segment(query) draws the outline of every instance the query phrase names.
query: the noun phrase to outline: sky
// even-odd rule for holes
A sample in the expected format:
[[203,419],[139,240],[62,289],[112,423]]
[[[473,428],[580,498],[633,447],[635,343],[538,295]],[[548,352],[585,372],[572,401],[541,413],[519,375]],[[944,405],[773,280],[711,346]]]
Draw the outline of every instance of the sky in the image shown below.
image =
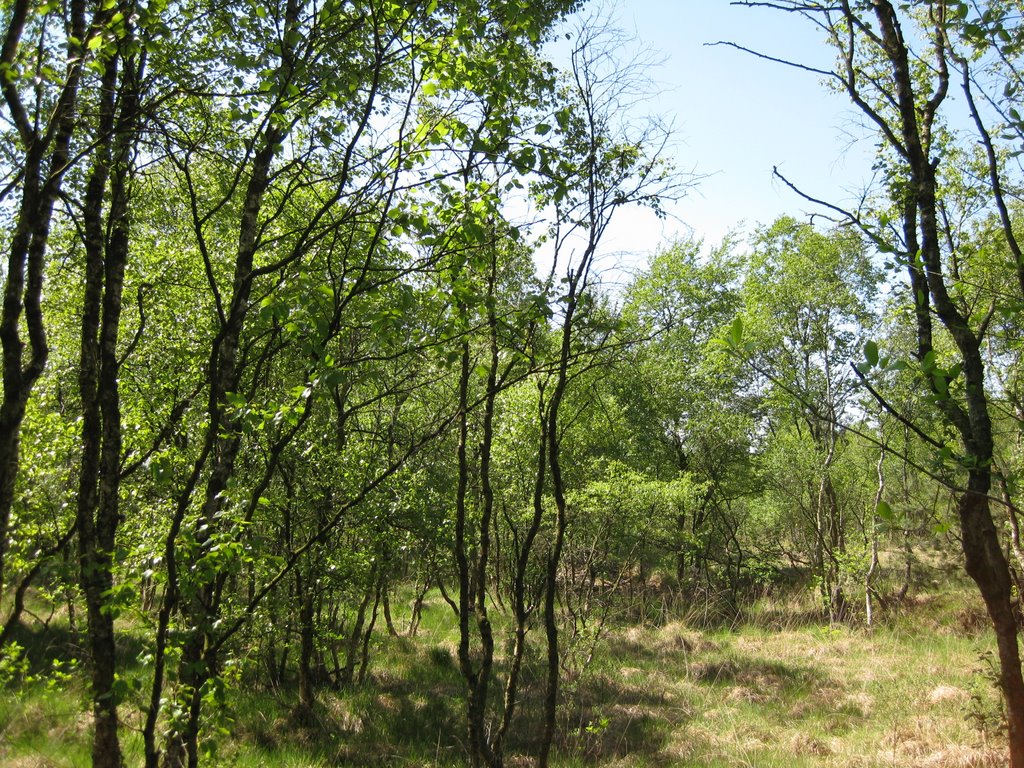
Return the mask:
[[726,40],[770,55],[828,69],[833,57],[817,31],[806,19],[771,9],[733,6],[726,0],[617,0],[612,6],[614,25],[636,36],[638,45],[656,53],[665,61],[649,73],[657,89],[645,108],[675,125],[672,153],[680,170],[705,175],[681,202],[670,207],[671,217],[663,223],[647,212],[622,211],[609,233],[605,248],[628,266],[645,264],[647,255],[675,237],[694,235],[712,243],[742,225],[746,232],[785,213],[804,217],[816,209],[772,177],[773,165],[813,197],[839,203],[853,201],[870,180],[873,146],[856,112],[843,95],[828,91],[819,75],[768,62],[730,47],[707,45]]

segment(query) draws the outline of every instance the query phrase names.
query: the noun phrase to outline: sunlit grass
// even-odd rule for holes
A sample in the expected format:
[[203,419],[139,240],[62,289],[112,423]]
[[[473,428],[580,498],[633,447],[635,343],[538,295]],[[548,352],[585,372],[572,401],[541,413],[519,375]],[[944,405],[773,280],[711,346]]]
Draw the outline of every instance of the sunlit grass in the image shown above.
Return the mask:
[[[916,631],[911,617],[902,617],[871,632],[858,628],[806,625],[773,631],[747,626],[736,631],[699,634],[672,627],[659,630],[625,630],[636,648],[649,648],[646,663],[621,671],[630,685],[662,690],[686,714],[666,745],[643,764],[799,766],[997,766],[1005,763],[1001,736],[993,730],[994,722],[980,723],[977,710],[998,707],[998,698],[979,658],[991,642],[985,633],[957,631],[951,625],[944,631],[924,620]],[[675,650],[666,635],[678,637]]]

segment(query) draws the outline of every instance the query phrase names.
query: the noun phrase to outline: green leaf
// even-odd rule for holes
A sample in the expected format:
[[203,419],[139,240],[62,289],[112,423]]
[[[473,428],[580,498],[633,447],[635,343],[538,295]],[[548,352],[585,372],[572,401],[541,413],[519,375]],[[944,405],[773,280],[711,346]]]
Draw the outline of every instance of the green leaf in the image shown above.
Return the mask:
[[894,518],[894,513],[890,505],[882,499],[877,504],[875,509],[876,515],[884,521],[891,522]]
[[879,360],[879,352],[877,344],[874,341],[870,340],[864,344],[864,350],[865,358],[871,368],[877,365]]
[[741,317],[737,315],[732,324],[730,330],[730,340],[733,346],[739,346],[742,341],[744,328],[743,327],[743,322]]
[[228,405],[236,409],[245,407],[247,402],[244,396],[235,392],[227,392],[224,399]]

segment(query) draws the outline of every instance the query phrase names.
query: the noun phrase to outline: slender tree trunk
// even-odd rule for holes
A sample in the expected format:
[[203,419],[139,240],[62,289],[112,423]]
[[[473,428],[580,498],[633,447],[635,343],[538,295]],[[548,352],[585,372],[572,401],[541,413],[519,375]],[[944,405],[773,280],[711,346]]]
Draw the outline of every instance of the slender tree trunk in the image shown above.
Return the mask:
[[[42,125],[31,122],[13,78],[5,81],[1,90],[12,121],[25,148],[22,169],[21,195],[7,256],[0,321],[3,391],[0,400],[0,602],[6,590],[6,556],[11,514],[20,464],[20,434],[28,399],[47,362],[49,349],[42,313],[43,277],[55,202],[61,192],[63,179],[69,163],[71,142],[77,123],[77,108],[87,26],[85,0],[70,0],[67,6],[67,66],[64,85],[50,115]],[[29,2],[13,2],[4,33],[0,63],[13,68],[30,9]],[[25,360],[25,342],[21,336],[22,326],[28,333],[29,359]]]
[[471,653],[471,617],[475,612],[475,597],[474,584],[476,573],[473,569],[467,552],[468,506],[467,502],[470,467],[468,453],[469,427],[469,389],[471,366],[469,340],[462,342],[459,387],[459,439],[457,449],[458,474],[456,496],[455,552],[459,584],[458,603],[459,635],[458,656],[459,666],[466,685],[467,723],[471,764],[476,768],[491,763],[485,729],[486,683],[481,687],[479,662],[475,665]]
[[361,687],[365,682],[366,676],[369,666],[369,653],[370,645],[378,616],[378,610],[380,606],[382,594],[384,588],[384,579],[382,575],[380,582],[378,582],[371,611],[370,621],[362,637],[361,650],[357,680],[358,683]]
[[[1018,574],[1024,574],[1024,550],[1021,545],[1020,530],[1018,510],[1011,496],[1009,486],[1002,471],[997,472],[997,478],[1000,489],[1000,493],[1007,516],[1010,532],[1010,548],[1013,554]],[[1015,581],[1020,581],[1018,577]]]
[[[459,409],[458,480],[456,492],[456,560],[459,582],[459,613],[460,625],[459,663],[467,688],[467,714],[471,759],[474,765],[485,765],[498,768],[502,765],[501,738],[489,734],[486,726],[487,706],[493,669],[494,647],[493,631],[488,613],[487,592],[491,562],[491,530],[494,513],[494,494],[491,472],[495,404],[499,392],[498,375],[499,355],[497,315],[495,311],[498,251],[493,242],[490,247],[486,279],[487,332],[488,352],[479,455],[479,470],[481,494],[480,517],[475,538],[468,535],[468,487],[471,468],[467,450],[469,437],[469,397],[471,358],[469,340],[462,342],[459,387]],[[480,650],[476,659],[471,658],[471,613]],[[468,308],[460,301],[459,310],[464,326],[469,327]],[[469,279],[465,272],[461,279]]]
[[376,569],[370,573],[370,580],[363,597],[358,607],[355,620],[346,638],[346,659],[340,680],[341,686],[350,686],[356,679],[355,672],[360,656],[360,650],[364,635],[364,627],[366,623],[366,614],[371,602],[377,593]]
[[559,362],[555,383],[547,413],[548,464],[551,480],[551,488],[555,503],[554,540],[546,562],[544,605],[544,623],[547,648],[546,681],[543,715],[544,721],[542,741],[537,761],[538,768],[546,768],[555,735],[559,688],[560,668],[558,628],[556,609],[559,570],[567,521],[567,507],[564,478],[562,473],[560,447],[560,407],[567,388],[572,345],[575,314],[580,296],[581,285],[585,285],[585,280],[596,243],[592,241],[576,274],[570,276],[568,295],[562,329]]
[[424,580],[423,587],[418,590],[412,606],[408,626],[405,634],[409,637],[415,637],[417,633],[419,624],[422,616],[422,608],[426,595],[429,590],[431,580],[429,577]]
[[300,573],[296,580],[297,597],[300,605],[299,613],[300,651],[298,667],[299,709],[302,714],[312,714],[315,702],[315,695],[312,674],[312,664],[314,653],[314,642],[315,638],[313,589],[306,582]]
[[877,508],[883,499],[885,488],[884,462],[886,451],[885,443],[883,438],[876,467],[877,479],[877,487],[873,502],[872,508],[867,511],[867,531],[870,553],[869,566],[864,577],[865,597],[866,623],[870,629],[873,625],[875,592],[874,583],[879,565],[877,523]]
[[515,620],[514,644],[504,691],[502,721],[495,739],[495,752],[502,754],[504,741],[509,731],[517,707],[521,670],[526,648],[526,642],[529,618],[536,607],[527,600],[527,578],[534,542],[542,526],[544,515],[544,493],[547,475],[548,419],[547,415],[548,405],[545,396],[546,383],[543,379],[537,382],[537,406],[536,417],[539,430],[532,501],[533,515],[517,554],[513,579],[512,603]]
[[[121,444],[118,343],[124,277],[129,245],[129,209],[130,155],[138,131],[139,85],[144,63],[127,59],[121,72],[117,55],[107,62],[101,82],[102,97],[98,133],[100,139],[86,193],[84,216],[86,267],[79,378],[83,408],[82,447],[77,514],[82,589],[86,599],[91,661],[94,730],[93,739],[93,765],[97,768],[119,768],[121,764],[116,690],[116,642],[114,624],[115,613],[108,601],[113,585],[112,562],[120,516],[119,505]],[[102,215],[109,180],[109,208],[106,218]]]
[[386,629],[390,637],[397,637],[399,634],[394,622],[391,610],[390,599],[390,592],[389,585],[385,584],[382,594],[382,608],[385,620]]

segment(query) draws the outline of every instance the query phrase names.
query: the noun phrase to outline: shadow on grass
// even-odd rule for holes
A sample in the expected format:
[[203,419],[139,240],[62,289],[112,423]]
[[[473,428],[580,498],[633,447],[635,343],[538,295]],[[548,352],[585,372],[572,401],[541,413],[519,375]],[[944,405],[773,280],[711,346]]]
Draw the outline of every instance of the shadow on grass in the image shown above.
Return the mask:
[[[88,650],[83,646],[87,638],[80,632],[73,632],[65,621],[46,624],[34,623],[30,625],[23,622],[16,625],[10,640],[21,647],[23,658],[28,662],[27,673],[32,676],[44,676],[57,666],[73,662],[84,662],[88,657]],[[143,637],[136,633],[119,632],[117,636],[117,669],[122,670],[132,670],[139,667],[139,659],[146,647]]]
[[685,710],[671,706],[664,690],[642,685],[617,675],[598,674],[584,680],[567,692],[558,745],[560,752],[583,764],[597,764],[630,756],[643,759],[645,764],[662,752],[673,729],[686,719]]
[[451,653],[444,646],[419,645],[405,638],[386,638],[365,683],[341,690],[321,689],[312,712],[303,712],[296,706],[297,694],[290,685],[274,691],[247,692],[236,702],[232,740],[265,754],[268,764],[274,764],[274,755],[285,749],[302,748],[310,757],[327,765],[376,766],[406,764],[452,765],[463,764],[463,683]]
[[566,752],[588,758],[582,762],[593,764],[626,757],[651,766],[678,764],[678,756],[667,756],[681,729],[703,717],[702,707],[733,708],[740,718],[757,710],[756,720],[783,725],[795,720],[827,724],[828,733],[840,732],[866,716],[858,707],[845,703],[845,687],[830,676],[827,668],[810,660],[786,660],[733,650],[729,640],[716,641],[682,626],[668,626],[657,630],[627,631],[609,637],[605,671],[581,690],[574,715],[575,743],[566,744]]
[[[264,754],[271,765],[278,751],[300,747],[314,760],[326,765],[370,766],[405,765],[466,765],[464,684],[451,648],[443,644],[422,644],[402,638],[386,638],[376,657],[378,663],[363,686],[345,690],[321,690],[313,713],[296,714],[294,690],[282,689],[276,693],[247,692],[233,712],[232,739]],[[680,722],[679,711],[666,706],[665,693],[617,676],[597,672],[575,682],[564,682],[555,747],[557,761],[590,766],[628,755],[652,758],[662,750],[673,728]],[[543,648],[531,646],[524,664],[518,706],[505,745],[506,765],[531,764],[539,749],[543,730]],[[492,701],[501,700],[504,671],[498,666],[498,683],[491,693]]]

